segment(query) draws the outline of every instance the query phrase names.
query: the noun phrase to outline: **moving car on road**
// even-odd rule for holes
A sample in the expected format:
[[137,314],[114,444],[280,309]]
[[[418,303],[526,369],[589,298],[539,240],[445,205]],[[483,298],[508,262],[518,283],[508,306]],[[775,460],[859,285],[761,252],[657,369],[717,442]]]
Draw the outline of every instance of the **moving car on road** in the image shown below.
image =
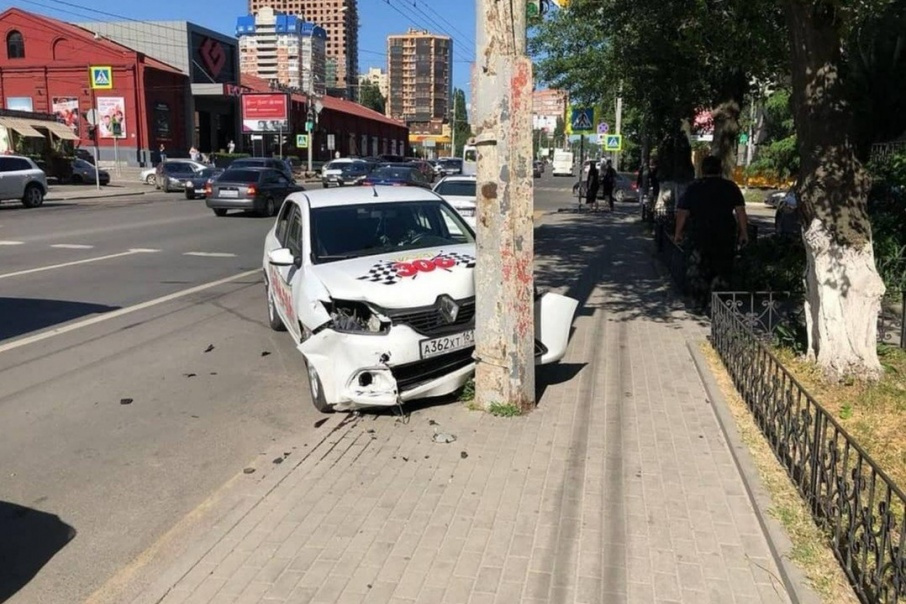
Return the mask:
[[275,216],[288,194],[304,190],[304,188],[288,180],[282,172],[267,168],[229,168],[213,181],[206,183],[205,190],[206,205],[219,217],[225,216],[229,210],[251,211],[264,216]]
[[439,171],[439,175],[444,176],[448,176],[462,174],[463,168],[463,161],[461,158],[445,157],[438,160]]
[[250,168],[264,168],[276,170],[280,172],[291,182],[295,182],[291,165],[286,160],[275,158],[267,158],[261,157],[259,158],[240,158],[233,161],[229,164],[229,169]]
[[332,185],[340,186],[351,185],[358,185],[365,179],[373,166],[365,161],[357,159],[337,159],[326,164],[322,169],[322,174],[321,178],[323,187],[326,188]]
[[98,180],[101,186],[105,186],[109,184],[110,180],[110,173],[102,168],[97,170],[93,164],[81,159],[76,159],[72,161],[72,174],[69,181],[74,184],[88,183],[95,184]]
[[177,161],[170,161],[160,164],[155,176],[158,189],[162,190],[166,193],[177,191],[185,190],[187,182],[191,180],[205,168],[185,162]]
[[407,164],[384,164],[374,169],[362,183],[364,185],[413,186],[426,188],[430,188],[430,183],[417,167]]
[[185,198],[192,199],[204,198],[206,185],[214,180],[222,174],[225,170],[221,168],[206,168],[197,173],[192,177],[186,180],[185,185]]
[[0,201],[9,200],[19,200],[25,208],[36,208],[42,205],[48,189],[46,175],[30,158],[12,155],[0,156]]
[[163,164],[172,163],[181,163],[191,165],[196,171],[208,167],[201,163],[186,159],[174,159],[159,163],[155,166],[141,171],[140,175],[140,179],[143,183],[156,186],[159,190],[157,175],[162,168]]
[[552,176],[573,176],[573,167],[574,157],[572,152],[556,149],[554,151],[552,163]]
[[433,187],[433,191],[450,203],[470,226],[474,229],[476,225],[476,176],[449,176],[442,179]]
[[[415,399],[447,395],[463,387],[474,373],[475,288],[473,275],[476,259],[474,234],[449,204],[432,192],[414,187],[358,187],[297,193],[288,197],[275,224],[265,238],[263,263],[269,324],[273,330],[288,331],[302,354],[315,407],[321,411],[393,406]],[[577,300],[554,294],[536,295],[536,364],[556,363],[565,353]]]

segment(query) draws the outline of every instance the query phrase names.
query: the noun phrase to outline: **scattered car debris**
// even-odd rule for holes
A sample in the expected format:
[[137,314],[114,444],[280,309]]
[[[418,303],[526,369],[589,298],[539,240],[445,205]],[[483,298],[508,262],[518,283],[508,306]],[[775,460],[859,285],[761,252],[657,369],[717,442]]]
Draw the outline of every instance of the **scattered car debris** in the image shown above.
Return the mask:
[[448,444],[456,441],[456,436],[452,434],[437,432],[433,436],[433,442],[444,444]]
[[370,434],[374,434],[375,432],[375,430],[373,429],[368,429],[366,432]]
[[192,378],[197,376],[197,374],[195,373],[184,373],[183,376],[187,378]]
[[408,462],[409,460],[409,458],[404,456],[403,455],[402,459],[404,462]]
[[428,424],[432,426],[438,425],[438,424],[435,420],[431,419],[429,419]]
[[191,418],[198,419],[201,417],[197,415],[191,415]]
[[133,403],[133,399],[131,398],[121,398],[120,401],[120,405],[129,405]]
[[315,422],[314,425],[315,428],[318,428],[325,424],[328,420],[328,418],[324,418]]
[[465,451],[461,451],[461,455],[460,453],[461,459],[465,459],[468,458],[468,453]]
[[251,474],[255,472],[256,471],[255,468],[248,467],[243,470],[244,475],[245,474]]
[[209,344],[207,348],[204,351],[204,353],[208,353],[214,350],[215,348],[216,347],[212,344]]
[[278,465],[283,463],[284,459],[283,457],[278,457],[272,460],[272,462],[273,464]]
[[211,376],[215,376],[219,374],[216,372],[211,372],[210,374]]
[[271,352],[269,351],[263,351],[260,356],[263,357],[265,357],[271,355]]

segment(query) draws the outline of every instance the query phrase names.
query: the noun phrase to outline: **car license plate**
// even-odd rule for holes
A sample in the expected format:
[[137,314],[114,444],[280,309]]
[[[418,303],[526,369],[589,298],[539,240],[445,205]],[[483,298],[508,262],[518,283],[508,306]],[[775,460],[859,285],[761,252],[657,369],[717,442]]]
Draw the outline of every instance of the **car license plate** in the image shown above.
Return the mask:
[[460,209],[459,211],[462,216],[467,217],[473,217],[475,214],[475,209],[473,208],[468,208],[466,209]]
[[227,198],[238,198],[239,194],[237,190],[221,190],[220,193],[220,197]]
[[472,346],[474,343],[474,329],[461,333],[430,339],[420,341],[420,354],[422,359],[430,358]]

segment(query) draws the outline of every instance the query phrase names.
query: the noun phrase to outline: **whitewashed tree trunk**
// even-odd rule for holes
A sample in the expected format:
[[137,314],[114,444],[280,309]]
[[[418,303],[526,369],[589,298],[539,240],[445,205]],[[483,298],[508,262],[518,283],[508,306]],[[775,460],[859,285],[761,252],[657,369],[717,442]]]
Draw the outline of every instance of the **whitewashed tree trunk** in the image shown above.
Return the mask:
[[878,318],[885,289],[884,284],[876,269],[871,241],[856,248],[837,243],[821,221],[815,217],[803,233],[807,259],[805,312],[808,336],[808,355],[832,378],[852,375],[873,380],[880,376],[881,367],[877,352]]

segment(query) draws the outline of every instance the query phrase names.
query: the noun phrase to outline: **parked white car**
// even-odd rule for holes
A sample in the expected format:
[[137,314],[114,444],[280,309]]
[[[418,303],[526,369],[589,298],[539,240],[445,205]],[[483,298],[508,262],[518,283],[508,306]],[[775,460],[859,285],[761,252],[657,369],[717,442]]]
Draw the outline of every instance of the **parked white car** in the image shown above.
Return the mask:
[[[269,324],[276,331],[288,330],[305,360],[313,404],[322,412],[397,405],[410,400],[450,394],[463,387],[474,373],[475,288],[473,275],[476,259],[474,234],[452,207],[437,195],[420,187],[379,187],[329,188],[289,195],[273,227],[266,236],[263,261]],[[536,297],[536,363],[554,363],[564,356],[577,301],[554,293]]]
[[338,158],[329,162],[322,167],[322,171],[321,178],[323,187],[327,188],[331,186],[342,186],[346,184],[344,176],[344,171],[348,172],[354,165],[360,168],[357,174],[350,176],[351,180],[349,184],[355,184],[367,175],[368,171],[368,163],[363,160],[354,158]]
[[476,176],[446,176],[436,183],[432,190],[443,198],[454,207],[468,224],[474,229],[476,225]]
[[0,201],[9,200],[18,200],[27,208],[36,208],[42,205],[48,190],[46,175],[30,158],[11,155],[0,156]]

